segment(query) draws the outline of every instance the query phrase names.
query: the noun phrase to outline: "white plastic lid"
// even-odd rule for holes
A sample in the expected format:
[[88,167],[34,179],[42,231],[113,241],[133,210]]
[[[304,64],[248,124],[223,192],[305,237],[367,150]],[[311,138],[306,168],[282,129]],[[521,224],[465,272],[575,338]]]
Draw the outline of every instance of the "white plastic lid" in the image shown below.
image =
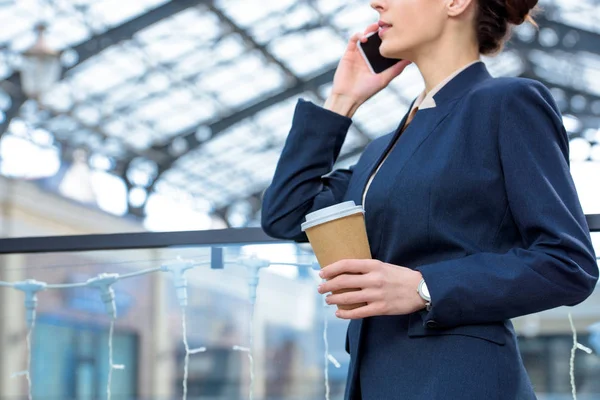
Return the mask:
[[302,232],[315,226],[341,218],[360,213],[364,213],[364,210],[362,206],[356,206],[355,201],[349,201],[321,209],[306,215],[306,222],[301,225]]

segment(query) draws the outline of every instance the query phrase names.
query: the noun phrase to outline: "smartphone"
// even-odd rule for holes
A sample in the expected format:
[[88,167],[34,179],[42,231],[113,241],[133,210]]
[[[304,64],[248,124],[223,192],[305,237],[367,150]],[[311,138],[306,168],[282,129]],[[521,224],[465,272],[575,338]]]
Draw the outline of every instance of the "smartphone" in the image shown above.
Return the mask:
[[359,40],[357,44],[360,52],[373,74],[377,74],[382,72],[391,67],[400,61],[399,59],[393,59],[382,56],[379,49],[382,41],[378,34],[378,31],[371,33],[367,36],[368,40],[364,43]]

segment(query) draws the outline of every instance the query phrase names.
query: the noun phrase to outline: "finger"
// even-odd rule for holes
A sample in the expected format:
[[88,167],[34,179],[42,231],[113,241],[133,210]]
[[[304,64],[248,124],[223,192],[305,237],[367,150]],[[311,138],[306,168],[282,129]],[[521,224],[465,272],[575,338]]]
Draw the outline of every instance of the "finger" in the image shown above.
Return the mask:
[[361,289],[368,286],[368,280],[365,275],[354,275],[342,274],[324,283],[318,287],[318,291],[322,294],[341,290],[346,289]]
[[351,310],[340,310],[342,309],[336,311],[336,316],[341,319],[360,319],[369,317],[374,316],[382,315],[383,314],[379,303],[370,303],[370,304]]
[[333,294],[326,297],[326,303],[332,305],[348,305],[365,303],[369,303],[375,301],[376,297],[375,293],[371,290],[362,290],[344,293],[338,294]]
[[379,23],[377,22],[370,25],[366,28],[364,32],[364,36],[366,36],[371,33],[373,32],[377,32],[379,29]]
[[411,64],[412,62],[408,60],[402,60],[397,63],[383,72],[381,74],[384,79],[388,81],[392,80],[401,74],[407,66]]
[[367,40],[367,35],[368,35],[373,32],[377,32],[379,29],[379,24],[377,23],[373,23],[367,27],[363,33],[358,32],[352,35],[352,36],[349,41],[348,50],[356,50],[358,41],[365,43]]
[[358,32],[354,34],[353,34],[349,40],[348,46],[347,47],[347,51],[353,51],[357,50],[357,42],[363,38],[363,33]]
[[376,264],[381,263],[377,260],[358,260],[349,259],[345,260],[342,260],[329,265],[323,268],[319,274],[321,278],[326,279],[331,279],[341,274],[350,273],[358,274],[363,273],[369,272],[373,270]]

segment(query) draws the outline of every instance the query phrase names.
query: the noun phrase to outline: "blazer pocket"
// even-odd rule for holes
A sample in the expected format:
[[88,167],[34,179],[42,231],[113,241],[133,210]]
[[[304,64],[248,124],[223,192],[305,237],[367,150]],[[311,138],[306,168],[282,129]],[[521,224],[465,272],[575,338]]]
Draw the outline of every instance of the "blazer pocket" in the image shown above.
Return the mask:
[[466,325],[449,328],[427,328],[424,324],[421,313],[414,313],[409,316],[408,336],[412,338],[449,335],[459,335],[472,337],[482,339],[500,345],[505,345],[507,330],[503,322],[473,325]]

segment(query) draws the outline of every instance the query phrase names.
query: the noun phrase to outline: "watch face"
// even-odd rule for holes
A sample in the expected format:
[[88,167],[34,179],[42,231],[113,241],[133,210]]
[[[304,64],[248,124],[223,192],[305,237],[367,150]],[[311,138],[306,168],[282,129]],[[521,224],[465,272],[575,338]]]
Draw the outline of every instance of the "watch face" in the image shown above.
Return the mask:
[[425,282],[423,282],[421,287],[421,291],[423,295],[424,296],[428,299],[430,299],[430,294],[427,286]]
[[426,285],[427,284],[424,284],[422,290],[423,290],[423,294],[428,298],[430,298],[430,294],[428,289]]

